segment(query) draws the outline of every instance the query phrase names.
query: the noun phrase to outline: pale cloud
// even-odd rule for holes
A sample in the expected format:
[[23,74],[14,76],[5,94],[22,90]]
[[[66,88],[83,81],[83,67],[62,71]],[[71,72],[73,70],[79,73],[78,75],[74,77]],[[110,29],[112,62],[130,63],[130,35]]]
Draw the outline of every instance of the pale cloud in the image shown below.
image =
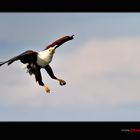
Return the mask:
[[81,47],[77,49],[71,54],[71,52],[64,54],[58,55],[56,51],[53,61],[51,65],[53,67],[55,75],[67,81],[67,85],[63,87],[59,86],[59,84],[48,76],[45,71],[42,71],[43,79],[50,87],[53,93],[47,95],[42,88],[37,85],[33,76],[31,77],[26,74],[24,70],[20,68],[19,64],[14,64],[9,67],[5,66],[1,69],[1,82],[0,80],[1,89],[0,96],[1,104],[13,106],[17,106],[33,108],[50,108],[48,107],[57,108],[65,108],[69,106],[90,107],[95,107],[98,105],[105,105],[118,106],[140,101],[140,95],[139,93],[140,89],[139,85],[140,81],[140,66],[139,62],[140,58],[140,38],[124,38],[119,39],[92,39],[86,42]]
[[69,90],[70,94],[66,95],[68,99],[75,100],[81,103],[84,102],[91,105],[98,104],[106,104],[119,105],[127,103],[132,102],[140,101],[140,97],[139,92],[140,90],[139,85],[140,79],[137,77],[140,77],[140,66],[139,62],[140,58],[140,38],[126,38],[124,39],[114,39],[110,40],[98,39],[94,39],[87,42],[78,50],[73,54],[65,55],[60,58],[59,62],[57,62],[62,69],[67,78],[71,83]]

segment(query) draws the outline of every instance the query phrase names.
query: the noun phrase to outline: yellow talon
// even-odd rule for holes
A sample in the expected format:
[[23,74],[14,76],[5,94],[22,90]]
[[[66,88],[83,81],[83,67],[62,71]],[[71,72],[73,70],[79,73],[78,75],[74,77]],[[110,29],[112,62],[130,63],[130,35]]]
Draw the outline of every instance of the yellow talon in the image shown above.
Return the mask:
[[44,90],[45,88],[46,93],[50,93],[50,90],[47,85],[44,85]]

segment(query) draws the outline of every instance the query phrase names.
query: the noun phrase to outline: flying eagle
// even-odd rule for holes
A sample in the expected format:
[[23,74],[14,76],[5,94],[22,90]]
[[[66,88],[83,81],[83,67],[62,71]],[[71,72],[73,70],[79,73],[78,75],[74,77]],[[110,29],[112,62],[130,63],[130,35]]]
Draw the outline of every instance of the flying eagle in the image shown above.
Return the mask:
[[56,49],[57,48],[64,43],[68,41],[73,39],[74,35],[71,36],[65,36],[57,40],[48,46],[42,51],[38,52],[32,50],[28,50],[24,52],[19,55],[12,58],[4,62],[0,62],[0,66],[1,66],[7,63],[9,65],[18,60],[20,60],[21,63],[26,64],[27,70],[27,71],[31,76],[33,73],[34,77],[35,75],[36,83],[37,81],[40,86],[43,86],[46,92],[49,93],[50,91],[49,87],[42,82],[42,78],[40,70],[42,69],[40,68],[44,68],[47,72],[51,78],[56,80],[59,81],[60,85],[62,86],[66,84],[66,82],[64,80],[57,78],[54,74],[52,69],[50,65],[49,65],[52,60],[54,54]]

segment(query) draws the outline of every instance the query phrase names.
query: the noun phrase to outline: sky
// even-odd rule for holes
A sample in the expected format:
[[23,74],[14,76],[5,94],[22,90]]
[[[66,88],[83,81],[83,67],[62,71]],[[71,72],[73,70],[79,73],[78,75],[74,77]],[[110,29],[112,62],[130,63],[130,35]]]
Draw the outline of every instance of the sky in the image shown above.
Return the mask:
[[64,86],[60,86],[58,82],[50,78],[46,71],[42,69],[41,71],[44,83],[48,84],[51,91],[49,94],[45,93],[44,89],[36,83],[34,76],[30,76],[23,67],[23,64],[18,61],[9,66],[3,65],[0,69],[0,121],[102,121],[140,121],[140,62],[140,13],[119,13],[92,12],[87,13],[82,12],[78,13],[70,12],[69,13],[65,12],[61,13],[57,12],[27,13],[10,13],[0,13],[0,61],[4,61],[25,51],[28,50],[40,51],[57,39],[66,35],[75,35],[73,40],[65,43],[57,49],[52,61],[50,64],[56,76],[65,80],[67,84]]

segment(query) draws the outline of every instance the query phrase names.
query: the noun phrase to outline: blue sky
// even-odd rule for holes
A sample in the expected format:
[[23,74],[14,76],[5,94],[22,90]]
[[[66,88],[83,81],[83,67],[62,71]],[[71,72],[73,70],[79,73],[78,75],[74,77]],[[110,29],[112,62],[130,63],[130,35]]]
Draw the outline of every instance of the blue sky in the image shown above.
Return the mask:
[[5,65],[0,68],[0,121],[139,121],[140,115],[139,109],[140,105],[140,62],[140,46],[140,13],[95,13],[97,12],[89,13],[52,13],[0,13],[0,61],[6,60],[23,52],[29,49],[37,51],[41,50],[54,41],[62,36],[75,34],[75,39],[64,44],[57,50],[51,63],[53,69],[56,76],[61,78],[68,82],[66,86],[61,87],[58,82],[50,78],[46,72],[42,70],[43,81],[48,84],[51,90],[51,94],[46,94],[43,88],[39,86],[35,81],[34,76],[30,76],[23,68],[23,65],[18,61],[9,66]]

